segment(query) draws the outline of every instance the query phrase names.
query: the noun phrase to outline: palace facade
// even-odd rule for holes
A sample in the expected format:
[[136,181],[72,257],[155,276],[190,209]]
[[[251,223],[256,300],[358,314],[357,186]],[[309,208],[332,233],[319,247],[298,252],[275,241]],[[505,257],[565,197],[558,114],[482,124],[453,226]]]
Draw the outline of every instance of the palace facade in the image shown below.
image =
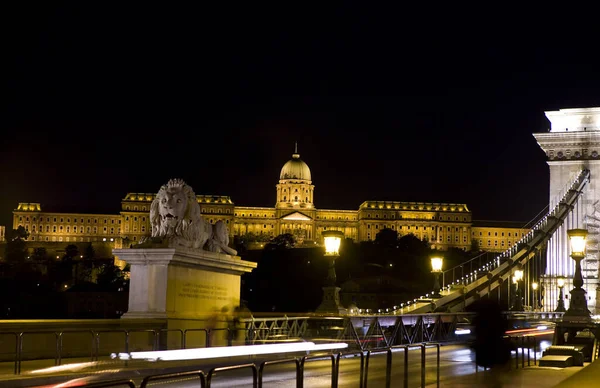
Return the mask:
[[[513,225],[497,225],[478,222],[474,224],[471,213],[466,204],[384,201],[365,201],[355,210],[317,209],[313,201],[314,187],[310,169],[296,151],[282,168],[276,188],[274,207],[260,207],[238,206],[227,196],[196,195],[202,215],[212,223],[222,220],[228,225],[231,235],[259,237],[263,240],[285,233],[293,233],[303,244],[319,242],[323,230],[337,230],[343,232],[345,236],[357,242],[374,240],[377,233],[386,228],[397,231],[399,235],[413,234],[420,239],[428,241],[433,248],[444,250],[449,248],[470,249],[474,238],[482,249],[492,251],[503,251],[515,243],[530,230]],[[116,214],[62,213],[42,211],[41,203],[20,203],[13,213],[13,229],[23,226],[30,234],[28,240],[32,242],[59,243],[106,242],[116,249],[134,244],[150,232],[149,210],[156,193],[128,193],[121,202],[121,212]]]

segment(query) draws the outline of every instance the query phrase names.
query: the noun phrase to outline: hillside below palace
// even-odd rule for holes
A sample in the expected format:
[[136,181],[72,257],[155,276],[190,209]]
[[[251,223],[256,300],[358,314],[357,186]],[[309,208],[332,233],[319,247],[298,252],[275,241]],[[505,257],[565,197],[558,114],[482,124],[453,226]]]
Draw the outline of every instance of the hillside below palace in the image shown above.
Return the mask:
[[[276,188],[276,202],[274,207],[258,207],[238,206],[227,196],[196,195],[202,215],[212,223],[222,220],[227,224],[231,235],[243,236],[251,234],[265,239],[285,233],[291,233],[305,243],[318,242],[324,230],[339,230],[347,237],[357,242],[374,240],[377,233],[386,228],[397,231],[399,235],[411,234],[430,243],[432,248],[445,250],[451,247],[469,250],[474,238],[482,249],[492,251],[504,251],[530,231],[514,223],[477,222],[472,220],[472,214],[466,204],[382,201],[365,201],[355,210],[341,210],[317,209],[313,201],[314,185],[309,167],[296,151],[282,168]],[[28,241],[72,243],[83,242],[107,242],[116,248],[134,244],[150,232],[149,210],[156,193],[128,193],[121,202],[121,212],[117,214],[62,213],[42,211],[41,203],[19,203],[18,208],[13,211],[13,229],[23,226],[30,234]]]

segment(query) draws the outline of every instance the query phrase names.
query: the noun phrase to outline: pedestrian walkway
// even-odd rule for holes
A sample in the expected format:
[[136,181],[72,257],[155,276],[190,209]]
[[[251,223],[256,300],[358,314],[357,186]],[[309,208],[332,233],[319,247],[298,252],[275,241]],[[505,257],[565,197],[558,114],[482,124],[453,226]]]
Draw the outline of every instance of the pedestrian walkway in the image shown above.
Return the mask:
[[[489,370],[476,373],[448,378],[443,380],[439,385],[445,388],[487,387],[500,388],[546,388],[553,387],[568,388],[572,387],[583,388],[587,388],[589,385],[564,385],[562,384],[587,368],[589,364],[587,364],[582,367],[574,367],[562,368],[533,366],[520,369],[504,370],[499,370],[495,371]],[[598,370],[595,375],[596,379],[594,387],[599,387],[597,377],[600,376],[600,368],[594,368]],[[432,388],[437,386],[435,384],[427,386]]]

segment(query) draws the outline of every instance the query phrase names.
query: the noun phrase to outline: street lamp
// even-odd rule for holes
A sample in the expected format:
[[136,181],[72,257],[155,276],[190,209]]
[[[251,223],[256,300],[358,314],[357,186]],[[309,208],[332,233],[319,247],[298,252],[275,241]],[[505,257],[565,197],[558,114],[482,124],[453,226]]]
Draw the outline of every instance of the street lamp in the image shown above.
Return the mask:
[[515,270],[514,274],[518,282],[519,281],[523,279],[523,270]]
[[443,257],[439,256],[431,257],[431,263],[432,271],[431,271],[434,275],[434,281],[433,292],[432,297],[437,298],[441,298],[440,289],[439,276],[442,271],[443,263]]
[[512,278],[513,283],[515,286],[515,302],[512,308],[513,311],[523,311],[522,299],[520,295],[520,291],[518,286],[518,282],[523,278],[523,270],[518,269],[514,271],[514,274]]
[[573,284],[574,288],[570,291],[571,297],[569,309],[565,313],[563,317],[563,321],[576,322],[591,321],[591,315],[587,307],[587,302],[586,291],[582,288],[583,284],[583,279],[581,267],[581,262],[585,257],[586,242],[588,231],[585,229],[574,229],[566,231],[570,241],[571,254],[570,255],[576,264],[575,271],[573,278]]
[[533,282],[531,286],[532,286],[533,292],[533,305],[532,307],[534,312],[537,308],[538,304],[537,294],[538,284],[537,282]]
[[566,312],[565,308],[563,296],[563,288],[565,284],[565,279],[562,277],[558,277],[557,280],[557,285],[559,289],[559,294],[558,298],[557,307],[554,312]]
[[341,243],[341,241],[344,236],[341,231],[327,230],[322,233],[323,240],[325,248],[325,257],[329,259],[328,272],[326,280],[326,284],[323,288],[323,300],[315,312],[330,313],[335,313],[339,314],[346,310],[340,305],[339,296],[340,288],[336,286],[335,260],[339,255],[339,250]]

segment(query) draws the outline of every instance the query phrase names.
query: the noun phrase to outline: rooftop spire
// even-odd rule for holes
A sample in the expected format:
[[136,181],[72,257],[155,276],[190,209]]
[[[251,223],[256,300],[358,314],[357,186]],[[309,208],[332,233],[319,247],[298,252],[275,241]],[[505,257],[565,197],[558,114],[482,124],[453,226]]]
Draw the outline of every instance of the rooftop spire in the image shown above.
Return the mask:
[[293,155],[291,156],[294,158],[299,158],[297,143],[297,140],[295,143],[295,150]]

